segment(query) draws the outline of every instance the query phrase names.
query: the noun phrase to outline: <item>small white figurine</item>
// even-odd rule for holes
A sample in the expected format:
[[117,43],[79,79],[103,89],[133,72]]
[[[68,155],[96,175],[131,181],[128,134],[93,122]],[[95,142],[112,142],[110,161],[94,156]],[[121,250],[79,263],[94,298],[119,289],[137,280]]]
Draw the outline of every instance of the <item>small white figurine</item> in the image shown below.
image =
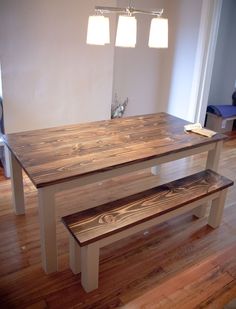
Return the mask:
[[126,107],[128,103],[128,98],[126,98],[126,99],[123,103],[119,103],[117,98],[117,94],[115,94],[115,102],[116,103],[112,104],[111,111],[111,117],[112,119],[117,118],[121,118],[123,115],[125,111]]

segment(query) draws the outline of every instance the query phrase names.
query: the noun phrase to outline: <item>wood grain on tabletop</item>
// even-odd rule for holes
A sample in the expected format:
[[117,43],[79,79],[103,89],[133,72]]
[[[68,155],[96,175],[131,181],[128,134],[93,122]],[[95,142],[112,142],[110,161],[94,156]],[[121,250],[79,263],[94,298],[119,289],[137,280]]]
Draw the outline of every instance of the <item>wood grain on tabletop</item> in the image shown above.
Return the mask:
[[62,221],[76,238],[81,246],[83,246],[121,231],[165,214],[218,191],[233,185],[232,181],[210,170],[206,170],[157,187],[134,195],[87,210],[63,217]]
[[143,161],[149,159],[156,158],[168,153],[175,153],[184,149],[191,149],[198,145],[202,145],[211,143],[215,141],[225,139],[224,135],[218,134],[211,138],[206,137],[195,134],[186,134],[184,131],[184,126],[188,122],[165,113],[158,113],[149,115],[139,116],[95,122],[38,130],[9,134],[5,136],[5,140],[8,146],[14,154],[36,187],[40,187],[51,184],[99,171],[103,171],[115,167]]

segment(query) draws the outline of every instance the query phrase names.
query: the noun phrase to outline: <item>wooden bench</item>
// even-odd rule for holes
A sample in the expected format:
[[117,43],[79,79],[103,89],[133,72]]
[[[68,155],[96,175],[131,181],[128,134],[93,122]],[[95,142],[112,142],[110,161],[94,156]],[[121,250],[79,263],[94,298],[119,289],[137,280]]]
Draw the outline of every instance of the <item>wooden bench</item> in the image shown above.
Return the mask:
[[99,261],[99,249],[109,244],[133,234],[137,232],[142,231],[164,221],[193,209],[209,201],[212,201],[208,222],[211,227],[215,228],[219,226],[223,211],[227,188],[233,185],[232,181],[210,170],[206,170],[198,173],[125,198],[61,218],[70,233],[70,266],[74,274],[81,272],[81,279],[82,285],[86,292],[90,292],[98,287]]

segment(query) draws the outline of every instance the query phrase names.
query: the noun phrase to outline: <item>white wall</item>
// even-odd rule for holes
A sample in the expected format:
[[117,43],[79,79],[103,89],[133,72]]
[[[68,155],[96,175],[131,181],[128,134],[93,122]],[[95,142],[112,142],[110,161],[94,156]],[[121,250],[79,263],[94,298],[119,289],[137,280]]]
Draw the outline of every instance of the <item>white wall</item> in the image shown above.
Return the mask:
[[165,56],[162,69],[163,75],[162,87],[163,91],[162,96],[162,105],[164,110],[165,102],[168,102],[167,112],[179,117],[194,122],[195,110],[191,113],[190,106],[191,93],[194,74],[194,69],[196,58],[196,53],[198,41],[201,14],[202,2],[201,0],[174,0],[176,1],[168,0],[167,12],[170,22],[170,46]]
[[[168,49],[151,49],[147,46],[151,16],[138,16],[138,28],[137,47],[134,49],[115,48],[114,75],[113,96],[116,91],[121,100],[129,97],[130,101],[127,110],[126,115],[133,115],[164,111],[185,119],[193,120],[194,116],[189,110],[189,105],[191,94],[197,45],[198,41],[199,30],[201,14],[202,0],[149,0],[147,1],[137,0],[132,2],[135,7],[147,9],[160,8],[164,8],[164,17],[167,17],[169,21],[169,45]],[[122,0],[118,0],[118,4],[122,6],[127,4],[127,1]]]
[[[93,8],[98,3],[94,0],[87,1],[79,0],[42,0],[38,1],[26,0],[1,0],[0,9],[0,61],[2,65],[3,92],[4,100],[5,124],[7,133],[18,131],[109,118],[112,93],[113,63],[114,45],[103,47],[86,45],[87,18],[94,12]],[[99,5],[116,5],[116,0],[100,0]],[[111,17],[112,24],[114,28],[114,17]]]
[[[129,100],[125,116],[152,113],[159,111],[160,83],[160,77],[161,57],[166,51],[166,49],[152,49],[148,47],[148,42],[151,18],[153,17],[144,15],[136,15],[137,21],[137,41],[136,48],[125,48],[115,47],[114,74],[113,94],[117,93],[118,97],[122,101],[128,96]],[[133,0],[132,5],[137,8],[150,10],[164,7],[164,0]],[[117,5],[121,7],[127,6],[127,0],[118,0]],[[163,16],[167,17],[165,11]]]
[[2,99],[2,79],[1,66],[1,62],[0,64],[0,96]]
[[[112,22],[112,44],[107,46],[89,46],[85,44],[87,23],[88,16],[93,13],[94,5],[117,5],[115,0],[86,1],[80,0],[42,0],[38,1],[24,0],[1,0],[0,15],[0,60],[2,64],[4,105],[5,111],[5,123],[7,132],[11,132],[109,118],[112,95],[116,92],[122,100],[129,96],[129,103],[126,115],[144,114],[161,111],[167,111],[177,116],[188,119],[188,105],[190,96],[198,34],[202,0],[132,0],[134,7],[147,9],[164,8],[164,16],[169,19],[170,36],[168,49],[151,49],[147,47],[151,16],[138,15],[138,30],[137,47],[133,49],[115,48],[115,59],[114,55],[115,15],[109,17]],[[121,6],[127,6],[127,0],[118,0],[117,4]]]
[[231,97],[234,90],[234,86],[236,78],[236,14],[236,0],[224,0],[223,3],[221,16],[215,57],[212,77],[209,97],[208,104],[214,104],[218,105],[227,104],[232,104],[232,100]]

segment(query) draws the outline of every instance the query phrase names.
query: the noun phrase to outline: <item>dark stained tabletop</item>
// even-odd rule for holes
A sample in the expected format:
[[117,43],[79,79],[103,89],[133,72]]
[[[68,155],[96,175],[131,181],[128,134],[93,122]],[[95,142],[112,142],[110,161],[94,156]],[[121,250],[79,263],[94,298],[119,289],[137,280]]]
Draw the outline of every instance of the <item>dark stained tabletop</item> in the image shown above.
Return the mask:
[[80,124],[9,134],[3,137],[5,142],[31,180],[37,188],[77,178],[86,175],[151,159],[193,148],[225,139],[226,135],[218,134],[211,138],[201,136],[194,133],[184,133],[184,126],[188,122],[165,113],[154,114],[117,119]]

